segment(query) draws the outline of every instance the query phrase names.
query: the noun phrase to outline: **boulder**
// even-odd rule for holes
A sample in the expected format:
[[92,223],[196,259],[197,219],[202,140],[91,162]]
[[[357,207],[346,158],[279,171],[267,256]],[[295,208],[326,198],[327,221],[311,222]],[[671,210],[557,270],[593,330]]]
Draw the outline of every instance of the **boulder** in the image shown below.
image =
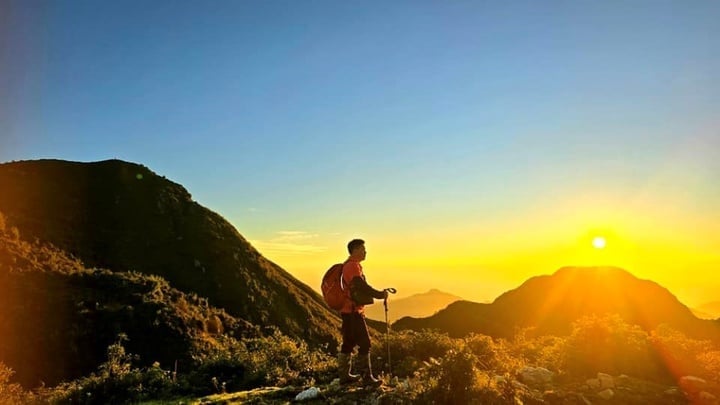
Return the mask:
[[551,382],[553,378],[554,374],[550,371],[544,368],[540,367],[524,367],[519,374],[519,379],[524,383],[531,386],[535,386],[547,384]]
[[601,382],[596,378],[586,379],[586,385],[590,388],[588,389],[595,390],[600,389],[601,385]]
[[599,392],[597,395],[603,399],[608,400],[609,400],[614,397],[614,393],[612,389],[609,388]]
[[597,380],[599,381],[601,390],[602,389],[611,388],[615,388],[614,378],[611,375],[603,373],[598,373],[597,376]]
[[679,385],[682,390],[688,393],[693,394],[701,392],[707,385],[707,381],[699,377],[691,376],[682,376],[679,381]]
[[617,386],[629,386],[631,381],[629,376],[622,374],[615,379],[615,382]]

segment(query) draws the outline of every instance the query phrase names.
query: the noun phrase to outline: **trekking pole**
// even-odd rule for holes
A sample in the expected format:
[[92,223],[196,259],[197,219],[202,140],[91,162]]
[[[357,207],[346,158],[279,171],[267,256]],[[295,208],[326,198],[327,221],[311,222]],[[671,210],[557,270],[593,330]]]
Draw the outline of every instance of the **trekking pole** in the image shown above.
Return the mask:
[[[386,323],[386,342],[387,350],[388,358],[387,356],[388,366],[388,374],[391,375],[391,355],[389,342],[390,326],[388,319],[388,309],[387,296],[384,300],[385,321]],[[395,294],[397,291],[393,288],[387,288],[383,291],[387,291],[388,293]]]

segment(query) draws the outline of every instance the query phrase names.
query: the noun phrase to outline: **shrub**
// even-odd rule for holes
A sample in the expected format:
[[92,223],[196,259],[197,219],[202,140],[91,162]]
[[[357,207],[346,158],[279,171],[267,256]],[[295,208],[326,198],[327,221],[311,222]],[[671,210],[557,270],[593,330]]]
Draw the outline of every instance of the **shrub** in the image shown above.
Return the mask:
[[658,359],[649,340],[648,334],[636,325],[628,325],[618,315],[593,316],[584,317],[576,321],[573,325],[572,333],[567,339],[566,349],[562,357],[563,368],[572,375],[581,376],[591,376],[599,372],[603,372],[616,375],[624,374],[653,379],[667,379],[668,376]]
[[521,357],[517,356],[513,347],[503,340],[495,340],[487,335],[472,334],[464,339],[463,341],[468,350],[476,356],[479,370],[492,371],[498,374],[502,374],[509,373],[521,367],[524,363]]
[[451,350],[443,360],[442,366],[438,375],[438,384],[432,395],[442,403],[463,404],[468,403],[473,393],[477,389],[478,371],[476,367],[478,360],[469,350]]
[[[462,340],[455,340],[456,345],[441,358],[423,362],[423,366],[415,372],[414,376],[402,382],[396,392],[397,396],[412,403],[474,404],[490,404],[532,403],[532,398],[528,393],[520,391],[513,385],[509,376],[498,378],[493,371],[481,370],[482,364],[474,352],[467,343]],[[489,342],[475,337],[471,343],[477,346],[478,342]]]
[[720,384],[720,351],[715,350],[702,353],[697,356],[699,364],[703,369],[703,375],[708,379],[715,382],[715,383]]
[[660,325],[650,333],[651,343],[662,359],[664,363],[675,376],[692,375],[703,377],[712,380],[720,380],[720,354],[710,341],[692,339],[666,325]]
[[335,364],[334,359],[323,353],[309,348],[305,342],[295,340],[275,331],[271,336],[241,340],[220,336],[222,344],[211,353],[197,359],[198,365],[194,371],[182,378],[181,391],[201,395],[225,390],[230,391],[254,388],[267,385],[281,386],[288,385],[304,385],[311,384],[318,380],[328,380],[334,373]]
[[10,379],[15,372],[0,361],[0,404],[4,405],[7,404],[13,404],[28,403],[32,402],[33,397],[30,393],[26,393],[19,384],[14,383],[10,383]]
[[131,363],[137,357],[126,353],[122,344],[127,338],[122,333],[116,342],[107,348],[108,360],[99,366],[98,372],[69,383],[63,383],[46,394],[47,400],[52,403],[65,404],[121,404],[149,399],[166,397],[174,391],[175,385],[171,377],[171,373],[160,368],[159,362],[154,363],[151,367],[144,369],[133,368]]
[[266,376],[264,383],[275,385],[300,384],[308,383],[315,379],[331,373],[335,364],[334,360],[327,355],[315,350],[311,350],[304,341],[296,341],[276,331],[273,335],[261,338],[248,339],[244,342],[250,354],[250,364],[257,373]]
[[549,335],[539,336],[532,336],[532,330],[528,328],[518,331],[509,345],[510,346],[507,350],[517,357],[518,361],[518,368],[524,365],[540,366],[555,372],[560,372],[562,368],[564,355],[567,345],[567,338]]
[[[389,339],[389,345],[391,354],[392,366],[392,373],[400,377],[406,377],[411,375],[422,366],[422,362],[434,358],[439,358],[445,355],[456,344],[454,339],[449,338],[446,334],[442,334],[434,331],[426,330],[420,332],[410,331],[404,331],[390,334]],[[387,360],[387,347],[384,340],[381,344],[373,344],[373,356],[382,358],[385,363]],[[381,370],[385,364],[378,363],[373,365],[377,370]]]

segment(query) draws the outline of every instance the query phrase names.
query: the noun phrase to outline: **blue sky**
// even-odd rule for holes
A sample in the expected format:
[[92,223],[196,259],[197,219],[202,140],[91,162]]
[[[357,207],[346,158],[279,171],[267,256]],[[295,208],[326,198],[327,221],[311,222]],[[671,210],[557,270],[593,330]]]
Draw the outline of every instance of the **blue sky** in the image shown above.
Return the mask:
[[[547,215],[558,200],[593,199],[607,206],[670,199],[687,221],[719,220],[720,192],[720,4],[712,1],[462,2],[213,1],[10,1],[1,2],[0,35],[0,161],[48,158],[89,161],[117,158],[140,163],[188,188],[196,200],[225,216],[269,257],[311,284],[314,268],[343,253],[344,240],[352,234],[372,237],[394,247],[381,250],[386,268],[415,252],[392,240],[412,240],[422,235],[459,231],[471,223],[479,229],[499,229],[506,220]],[[713,227],[701,229],[702,239],[718,235]],[[442,238],[434,235],[436,249],[443,251]]]

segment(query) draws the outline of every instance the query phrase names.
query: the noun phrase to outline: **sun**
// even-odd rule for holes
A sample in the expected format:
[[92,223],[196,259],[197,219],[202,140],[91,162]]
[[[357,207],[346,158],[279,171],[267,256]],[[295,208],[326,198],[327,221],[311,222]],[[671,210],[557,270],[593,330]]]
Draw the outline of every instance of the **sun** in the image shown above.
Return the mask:
[[606,239],[601,236],[597,236],[592,239],[592,244],[595,249],[604,249],[606,246]]

